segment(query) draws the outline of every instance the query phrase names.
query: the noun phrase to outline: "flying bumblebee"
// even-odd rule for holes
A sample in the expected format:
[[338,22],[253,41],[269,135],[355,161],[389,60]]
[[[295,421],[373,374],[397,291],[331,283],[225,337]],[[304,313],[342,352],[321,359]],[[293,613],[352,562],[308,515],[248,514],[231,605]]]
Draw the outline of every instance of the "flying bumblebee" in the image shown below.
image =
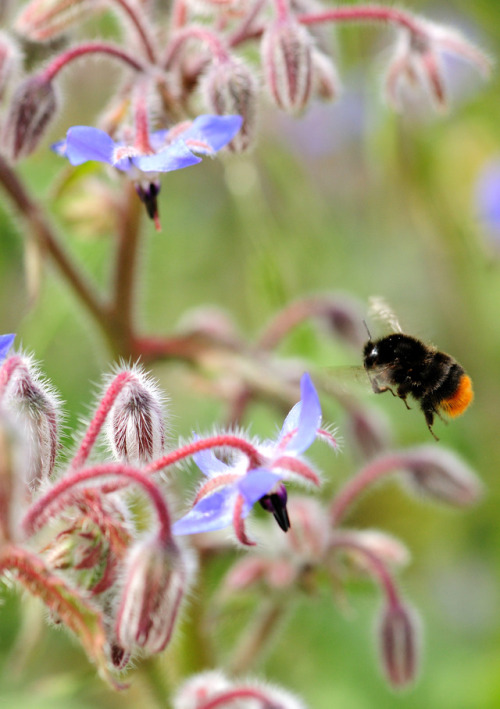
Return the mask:
[[363,363],[375,393],[381,393],[388,391],[402,399],[408,409],[407,396],[411,394],[418,403],[424,414],[429,430],[435,439],[439,440],[432,429],[435,414],[442,418],[442,414],[453,418],[462,414],[473,400],[473,392],[471,380],[462,367],[453,357],[409,335],[403,333],[395,317],[381,300],[375,300],[371,307],[383,318],[389,321],[395,332],[374,341],[368,331],[369,339],[363,347]]

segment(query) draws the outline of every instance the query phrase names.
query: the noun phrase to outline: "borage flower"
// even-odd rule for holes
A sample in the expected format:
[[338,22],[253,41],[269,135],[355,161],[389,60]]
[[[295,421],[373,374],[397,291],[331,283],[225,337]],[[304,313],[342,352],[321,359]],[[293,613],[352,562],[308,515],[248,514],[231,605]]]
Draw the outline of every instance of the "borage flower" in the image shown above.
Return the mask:
[[338,444],[332,434],[321,428],[321,408],[317,393],[308,374],[304,374],[301,381],[301,400],[289,411],[277,440],[254,443],[261,460],[260,465],[249,469],[247,457],[239,456],[229,463],[224,462],[215,456],[211,450],[205,450],[194,454],[194,461],[208,479],[199,490],[192,509],[172,526],[175,535],[191,534],[218,530],[232,525],[239,542],[248,545],[253,545],[246,535],[243,521],[248,515],[253,505],[259,500],[262,507],[273,514],[279,526],[286,532],[291,527],[287,511],[287,490],[282,481],[294,480],[301,483],[319,485],[319,477],[300,456],[307,450],[317,436],[323,437],[336,448]]
[[160,190],[159,173],[172,171],[190,166],[201,162],[199,155],[213,155],[231,141],[238,132],[242,123],[242,118],[237,115],[201,115],[193,121],[179,124],[168,130],[162,130],[151,133],[141,145],[116,142],[104,131],[90,126],[73,126],[67,132],[66,139],[53,144],[52,149],[60,155],[67,158],[72,165],[77,166],[92,160],[108,164],[125,173],[134,181],[138,195],[145,206],[149,217],[155,221],[155,226],[159,229],[157,197]]

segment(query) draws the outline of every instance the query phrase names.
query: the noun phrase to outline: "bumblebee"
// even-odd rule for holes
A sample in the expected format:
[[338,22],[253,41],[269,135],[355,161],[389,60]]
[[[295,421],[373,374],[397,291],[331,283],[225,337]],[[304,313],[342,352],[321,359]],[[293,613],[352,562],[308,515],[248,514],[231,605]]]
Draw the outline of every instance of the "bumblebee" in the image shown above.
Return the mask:
[[400,332],[394,333],[373,341],[369,332],[369,339],[363,350],[364,366],[376,394],[388,391],[402,399],[408,409],[407,396],[411,395],[418,402],[424,414],[429,430],[435,439],[439,440],[432,430],[435,415],[455,417],[463,413],[473,400],[473,392],[471,380],[462,367],[453,357],[430,346],[413,337]]

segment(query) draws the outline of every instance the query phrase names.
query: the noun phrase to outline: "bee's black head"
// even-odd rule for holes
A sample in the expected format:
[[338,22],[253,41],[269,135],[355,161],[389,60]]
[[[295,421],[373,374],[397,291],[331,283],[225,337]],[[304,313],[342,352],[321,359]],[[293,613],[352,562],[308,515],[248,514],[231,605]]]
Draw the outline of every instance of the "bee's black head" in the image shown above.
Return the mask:
[[365,368],[370,368],[374,367],[377,363],[378,358],[379,354],[377,344],[370,340],[365,344],[363,351],[363,359]]

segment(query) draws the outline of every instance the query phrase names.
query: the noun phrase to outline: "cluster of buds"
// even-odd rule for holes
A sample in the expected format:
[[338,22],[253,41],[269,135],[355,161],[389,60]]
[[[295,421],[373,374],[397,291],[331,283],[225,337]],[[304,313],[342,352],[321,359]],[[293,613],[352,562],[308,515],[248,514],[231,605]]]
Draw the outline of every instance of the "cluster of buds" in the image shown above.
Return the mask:
[[[439,109],[446,105],[445,75],[441,56],[449,52],[473,64],[482,74],[488,74],[490,63],[485,55],[455,31],[388,6],[359,5],[324,9],[317,1],[291,2],[287,0],[247,3],[208,0],[204,3],[175,1],[169,13],[164,11],[153,19],[149,4],[117,0],[108,3],[108,12],[116,12],[121,21],[122,33],[119,44],[104,39],[88,42],[79,40],[19,81],[19,53],[14,39],[5,33],[0,36],[0,93],[11,86],[2,135],[4,151],[14,159],[25,157],[35,150],[61,106],[56,85],[62,68],[91,56],[103,56],[120,63],[127,73],[125,88],[119,87],[103,112],[102,130],[78,127],[54,148],[75,166],[92,159],[106,163],[132,178],[149,215],[159,227],[156,200],[160,186],[159,174],[198,163],[200,155],[213,154],[225,146],[236,152],[247,150],[256,140],[261,75],[268,96],[277,107],[294,115],[305,111],[314,98],[333,100],[340,94],[338,72],[322,32],[323,25],[345,22],[378,22],[392,25],[396,34],[396,49],[387,72],[386,92],[390,105],[403,109],[405,89],[425,91]],[[62,0],[29,0],[12,21],[15,34],[35,43],[72,35],[75,28],[102,11],[100,4]],[[185,135],[185,124],[172,126],[173,119],[187,119],[200,110],[213,113],[211,125]],[[240,48],[253,41],[260,44],[260,66],[251,65],[239,55]],[[231,116],[236,120],[220,127],[216,118]],[[155,31],[160,23],[164,31]]]

